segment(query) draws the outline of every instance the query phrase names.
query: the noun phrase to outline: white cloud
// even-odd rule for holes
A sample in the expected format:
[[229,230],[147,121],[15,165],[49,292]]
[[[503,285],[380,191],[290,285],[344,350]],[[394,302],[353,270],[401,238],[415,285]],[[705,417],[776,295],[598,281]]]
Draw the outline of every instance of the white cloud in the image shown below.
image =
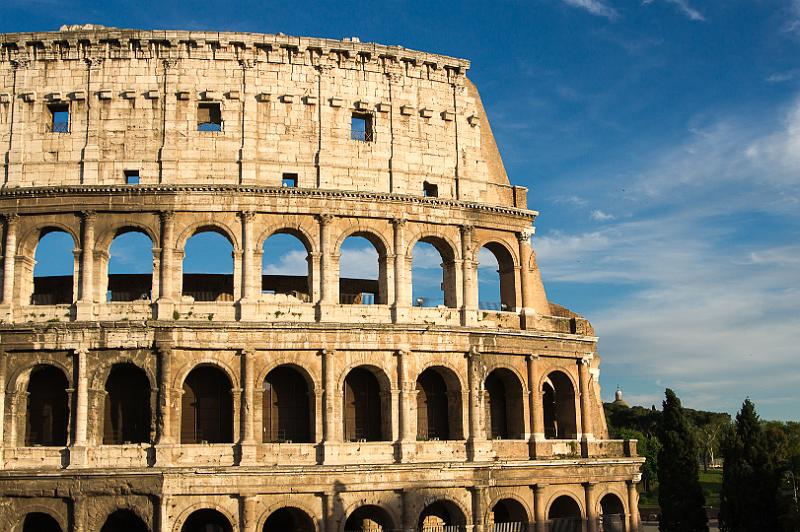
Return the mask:
[[780,83],[793,80],[797,78],[800,73],[800,70],[795,69],[786,71],[774,73],[767,77],[765,81],[769,83]]
[[378,279],[378,252],[371,246],[367,246],[360,248],[356,248],[342,249],[340,257],[340,277],[345,278],[370,279]]
[[613,8],[598,0],[561,0],[565,3],[573,7],[583,9],[594,15],[604,17],[612,20],[618,18],[618,12]]
[[609,221],[615,219],[614,215],[607,213],[599,209],[594,209],[590,214],[591,219],[601,222]]
[[308,269],[307,252],[303,250],[292,250],[277,257],[273,257],[265,254],[266,267],[264,269],[264,273],[270,275],[302,275],[307,274]]
[[705,17],[698,11],[690,5],[687,0],[666,0],[670,3],[676,5],[683,14],[687,16],[690,20],[697,21],[706,21]]

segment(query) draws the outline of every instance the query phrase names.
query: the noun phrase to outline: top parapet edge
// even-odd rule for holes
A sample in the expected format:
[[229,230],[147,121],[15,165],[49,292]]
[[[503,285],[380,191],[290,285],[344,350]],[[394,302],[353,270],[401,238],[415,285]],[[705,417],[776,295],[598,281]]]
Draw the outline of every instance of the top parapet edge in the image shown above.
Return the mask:
[[[110,42],[129,43],[133,41],[152,43],[169,43],[169,49],[178,50],[181,43],[213,43],[234,46],[244,51],[250,48],[287,48],[299,51],[318,50],[324,53],[336,52],[348,55],[365,55],[392,58],[396,61],[404,61],[453,70],[459,74],[464,74],[470,67],[469,60],[404,48],[400,46],[348,40],[290,36],[282,34],[266,34],[247,32],[217,32],[211,31],[122,29],[90,25],[80,26],[67,26],[63,31],[38,32],[0,33],[0,61],[12,59],[10,50],[26,50],[28,58],[33,54],[29,49],[39,45],[47,45],[51,47],[57,43],[67,43],[77,48],[79,42],[103,44]],[[170,58],[174,55],[167,54],[163,58]]]

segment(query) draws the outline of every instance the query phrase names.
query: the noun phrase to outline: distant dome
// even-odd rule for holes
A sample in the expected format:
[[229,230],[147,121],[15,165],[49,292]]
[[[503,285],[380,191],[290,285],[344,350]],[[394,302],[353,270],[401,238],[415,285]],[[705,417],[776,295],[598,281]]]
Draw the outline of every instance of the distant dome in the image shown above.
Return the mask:
[[618,406],[629,408],[629,405],[625,402],[623,398],[623,394],[622,390],[618,387],[615,393],[615,399],[613,403],[611,404]]

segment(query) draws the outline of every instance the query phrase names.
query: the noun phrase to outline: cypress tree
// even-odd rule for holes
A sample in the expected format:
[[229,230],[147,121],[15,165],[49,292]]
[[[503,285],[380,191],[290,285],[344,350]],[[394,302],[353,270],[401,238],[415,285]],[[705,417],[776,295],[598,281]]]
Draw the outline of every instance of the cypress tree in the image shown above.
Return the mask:
[[727,532],[748,532],[758,530],[780,531],[777,521],[778,510],[777,506],[779,481],[775,460],[753,404],[750,400],[746,399],[737,415],[734,428],[728,432],[723,443],[723,452],[724,462],[720,512],[720,530]]
[[671,389],[667,389],[658,433],[662,446],[658,456],[659,500],[661,511],[659,522],[659,532],[708,532],[708,519],[704,507],[705,499],[699,480],[698,447],[692,430],[681,406],[680,400]]

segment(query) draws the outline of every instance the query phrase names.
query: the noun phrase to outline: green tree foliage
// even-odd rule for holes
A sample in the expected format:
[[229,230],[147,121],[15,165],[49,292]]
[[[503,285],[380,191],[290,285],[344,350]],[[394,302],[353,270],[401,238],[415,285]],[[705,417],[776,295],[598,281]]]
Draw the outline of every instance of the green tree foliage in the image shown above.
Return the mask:
[[704,508],[705,498],[699,480],[698,447],[694,437],[694,432],[678,398],[672,390],[667,389],[658,434],[662,447],[658,455],[659,503],[661,512],[658,529],[662,532],[708,532],[708,519]]
[[[777,448],[783,447],[785,442],[773,434],[769,436],[760,422],[752,402],[746,398],[738,415],[734,426],[726,435],[723,444],[724,464],[720,511],[720,530],[727,532],[750,532],[758,530],[780,531],[777,518],[778,514],[779,474],[776,462]],[[770,439],[775,438],[771,446]]]

